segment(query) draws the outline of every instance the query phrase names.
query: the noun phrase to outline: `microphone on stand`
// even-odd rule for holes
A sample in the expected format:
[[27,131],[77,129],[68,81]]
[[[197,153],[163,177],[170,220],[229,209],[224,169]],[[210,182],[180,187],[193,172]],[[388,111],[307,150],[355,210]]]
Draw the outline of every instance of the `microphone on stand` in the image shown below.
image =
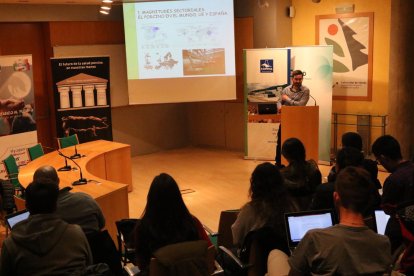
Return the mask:
[[82,157],[81,154],[78,153],[76,144],[74,145],[75,149],[75,154],[71,156],[70,155],[70,159],[77,159]]
[[[59,171],[69,171],[73,168],[69,165],[68,165],[67,161],[67,157],[64,155],[58,150],[57,150],[60,156],[64,157],[65,161],[65,165],[62,167],[56,170]],[[57,149],[50,147],[44,146],[42,145],[43,148],[49,149],[54,151]]]
[[65,166],[62,167],[57,170],[60,171],[68,171],[72,170],[72,168],[69,164],[68,166],[67,159],[71,159],[65,155],[58,149],[57,150],[58,154],[63,157],[64,157],[65,161]]
[[69,157],[65,156],[61,151],[57,150],[59,154],[60,155],[71,160],[79,169],[80,176],[79,180],[73,182],[72,185],[74,186],[79,185],[83,185],[88,183],[88,181],[87,179],[83,177],[82,170],[78,163],[74,160]]
[[62,167],[57,169],[57,171],[68,171],[72,170],[72,168],[69,164],[68,166],[67,159],[69,159],[65,156],[61,154],[58,155],[62,155],[60,156],[64,157],[65,163],[66,164]]
[[312,95],[309,94],[309,95],[314,101],[314,106],[318,105],[317,104],[316,100],[315,99]]

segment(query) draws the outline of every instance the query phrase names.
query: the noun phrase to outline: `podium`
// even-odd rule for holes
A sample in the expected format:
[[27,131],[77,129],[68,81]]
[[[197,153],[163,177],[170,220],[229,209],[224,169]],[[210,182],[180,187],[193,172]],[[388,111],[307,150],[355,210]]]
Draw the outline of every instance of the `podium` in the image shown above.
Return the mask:
[[[306,159],[312,159],[318,162],[319,158],[319,106],[282,106],[281,115],[281,123],[282,127],[281,140],[281,146],[283,142],[289,138],[298,138],[304,144],[306,151]],[[287,165],[288,163],[282,156],[282,164]]]

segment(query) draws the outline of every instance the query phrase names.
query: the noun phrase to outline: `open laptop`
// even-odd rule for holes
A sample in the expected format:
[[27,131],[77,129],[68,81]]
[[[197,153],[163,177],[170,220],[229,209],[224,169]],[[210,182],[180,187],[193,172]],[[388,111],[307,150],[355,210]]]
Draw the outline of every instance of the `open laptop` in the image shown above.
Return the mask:
[[10,230],[11,229],[12,229],[15,224],[28,218],[30,214],[31,213],[27,210],[23,210],[16,212],[5,216],[6,223]]
[[263,104],[262,103],[258,104],[258,112],[260,115],[265,114],[277,114],[277,107],[276,103],[267,104]]
[[385,233],[386,226],[390,217],[389,215],[385,214],[386,213],[382,210],[375,210],[374,213],[375,222],[376,226],[376,232],[379,234],[384,235]]
[[307,211],[291,213],[285,213],[285,222],[287,233],[288,245],[291,251],[293,251],[307,232],[312,229],[321,228],[325,228],[334,225],[334,214],[333,210],[317,210],[313,211]]

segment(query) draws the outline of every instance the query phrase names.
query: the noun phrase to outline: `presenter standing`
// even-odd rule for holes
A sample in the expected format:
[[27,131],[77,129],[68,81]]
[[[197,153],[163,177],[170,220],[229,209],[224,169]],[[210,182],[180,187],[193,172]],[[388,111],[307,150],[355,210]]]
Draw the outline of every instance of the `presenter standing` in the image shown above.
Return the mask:
[[[291,106],[305,106],[309,99],[310,95],[310,91],[307,87],[302,85],[303,78],[304,74],[301,70],[294,70],[291,74],[291,85],[284,88],[281,94],[281,101],[278,105],[278,111],[280,114],[282,105]],[[281,167],[281,125],[280,123],[278,132],[276,152],[275,161],[277,166]]]

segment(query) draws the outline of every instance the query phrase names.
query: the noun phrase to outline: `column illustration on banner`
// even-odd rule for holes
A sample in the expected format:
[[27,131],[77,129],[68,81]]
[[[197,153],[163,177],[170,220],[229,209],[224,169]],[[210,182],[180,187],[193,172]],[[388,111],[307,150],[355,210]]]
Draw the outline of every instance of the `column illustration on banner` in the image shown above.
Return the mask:
[[109,57],[81,57],[77,58],[55,58],[51,60],[54,83],[55,97],[57,135],[60,137],[77,134],[80,142],[84,142],[101,139],[112,140],[111,116],[110,103],[109,62]]
[[[37,143],[37,137],[34,98],[33,76],[32,55],[15,55],[13,56],[0,56],[0,137],[1,141],[0,146],[0,160],[2,161],[12,153],[18,166],[26,165],[29,161],[29,157],[27,153],[27,148]],[[0,173],[0,178],[5,178],[5,168],[2,166]]]
[[[101,78],[89,75],[82,73],[61,81],[56,83],[59,94],[60,104],[60,110],[79,107],[107,106],[107,86],[108,80]],[[95,100],[94,92],[95,88],[97,96]],[[86,100],[83,104],[83,97]],[[82,96],[82,90],[85,93]]]

